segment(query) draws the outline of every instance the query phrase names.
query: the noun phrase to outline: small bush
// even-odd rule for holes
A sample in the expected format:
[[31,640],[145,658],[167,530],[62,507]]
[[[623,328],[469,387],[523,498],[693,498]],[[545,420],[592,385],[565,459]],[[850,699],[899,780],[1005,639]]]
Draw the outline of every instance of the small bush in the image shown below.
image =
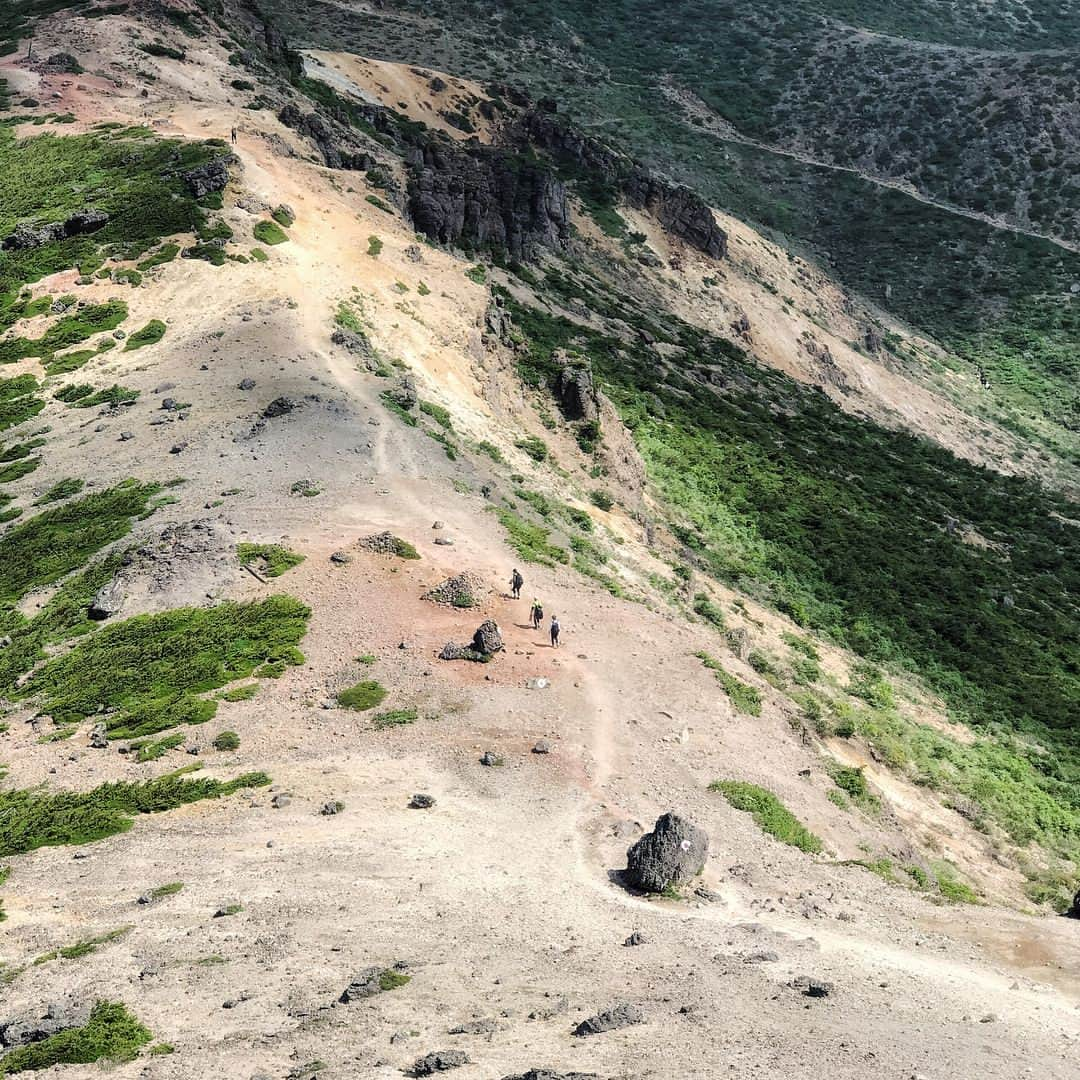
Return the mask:
[[337,700],[340,706],[357,711],[364,711],[377,707],[386,698],[388,691],[375,680],[365,680],[338,693]]
[[726,671],[719,662],[704,652],[694,654],[714,673],[736,710],[754,716],[759,716],[761,711],[761,695],[757,689],[744,683]]
[[569,563],[570,555],[567,550],[549,542],[550,530],[530,523],[508,509],[499,507],[494,509],[501,525],[506,529],[510,545],[524,561],[550,566],[560,563]]
[[418,714],[415,707],[378,713],[373,719],[374,729],[381,730],[391,727],[408,725],[416,721]]
[[125,344],[123,352],[134,351],[146,346],[156,343],[164,337],[167,329],[166,324],[160,320],[154,319],[141,329],[130,335]]
[[82,479],[72,478],[66,478],[55,485],[34,502],[35,506],[45,505],[54,502],[79,494],[83,488],[85,483]]
[[261,243],[272,246],[286,242],[290,238],[276,222],[269,220],[262,220],[255,225],[253,229],[254,238]]
[[720,792],[735,809],[750,813],[759,827],[782,842],[808,853],[819,853],[822,849],[822,840],[807,829],[787,809],[774,794],[763,788],[746,782],[729,780],[716,781],[709,785],[709,790]]
[[243,567],[259,563],[262,573],[269,577],[278,577],[290,569],[304,562],[304,557],[280,545],[248,543],[237,544],[238,557]]
[[222,731],[214,739],[212,744],[215,749],[219,751],[234,751],[238,749],[240,745],[240,739],[237,733],[232,731]]
[[420,411],[426,415],[430,416],[435,422],[448,431],[453,431],[453,426],[451,416],[448,410],[443,407],[428,401],[421,400],[419,404]]
[[857,801],[869,795],[869,788],[862,769],[858,767],[834,766],[830,771],[830,775],[836,786]]
[[151,1041],[152,1035],[122,1004],[100,1001],[95,1004],[85,1025],[67,1029],[39,1041],[11,1050],[0,1059],[0,1075],[9,1075],[26,1071],[37,1071],[64,1064],[89,1064],[103,1060],[121,1062],[133,1060],[141,1047]]
[[257,682],[253,682],[229,689],[220,695],[221,700],[232,703],[238,702],[251,699],[256,695],[259,685]]
[[591,491],[589,497],[593,505],[602,511],[609,512],[612,508],[614,504],[614,499],[608,492],[600,489]]
[[505,460],[499,448],[489,441],[483,440],[476,444],[477,451],[486,455],[493,461],[497,463],[501,463]]
[[485,267],[481,265],[475,265],[465,270],[465,276],[478,285],[485,285],[487,278],[487,272]]
[[545,461],[548,456],[548,448],[542,440],[535,436],[530,435],[522,438],[515,442],[515,446],[523,451],[531,458],[538,463]]
[[392,969],[385,969],[380,973],[379,980],[380,990],[384,992],[391,991],[402,987],[406,985],[411,981],[411,977],[405,974]]
[[714,603],[706,593],[697,593],[694,598],[693,611],[721,631],[725,628],[725,619],[722,609]]
[[380,254],[383,248],[383,242],[378,236],[372,235],[368,239],[367,255],[373,258],[377,258]]
[[177,894],[183,890],[185,884],[181,881],[176,881],[153,888],[149,892],[150,897],[154,899],[161,899]]
[[276,223],[284,228],[288,228],[295,224],[295,217],[291,210],[285,205],[280,205],[272,211],[271,216]]

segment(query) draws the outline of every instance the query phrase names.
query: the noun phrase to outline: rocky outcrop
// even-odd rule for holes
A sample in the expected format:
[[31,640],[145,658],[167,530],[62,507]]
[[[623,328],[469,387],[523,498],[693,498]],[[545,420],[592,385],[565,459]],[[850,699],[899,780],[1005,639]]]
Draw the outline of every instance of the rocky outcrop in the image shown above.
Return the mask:
[[583,1021],[574,1029],[573,1034],[580,1037],[597,1034],[638,1024],[643,1023],[645,1018],[641,1010],[636,1005],[623,1003],[590,1017]]
[[89,1007],[69,1001],[52,1003],[43,1010],[38,1009],[13,1019],[0,1022],[0,1047],[12,1048],[35,1043],[55,1035],[64,1030],[84,1024],[90,1012]]
[[[316,111],[304,113],[293,103],[289,103],[280,110],[278,117],[283,124],[309,139],[315,144],[328,168],[365,171],[376,164],[375,158],[367,150],[360,146],[346,124],[328,117]],[[364,118],[375,127],[374,121],[381,119],[382,110],[371,106],[369,116]]]
[[197,198],[202,198],[210,194],[224,190],[230,179],[229,167],[237,160],[229,153],[213,159],[182,174],[182,178],[190,191]]
[[504,650],[505,646],[498,625],[492,620],[485,620],[475,632],[471,643],[467,646],[452,642],[448,642],[439,653],[439,658],[443,660],[458,660],[462,659],[480,662],[487,662],[497,653]]
[[1080,920],[1080,889],[1078,889],[1073,899],[1072,906],[1066,913],[1066,916],[1071,918]]
[[704,831],[674,813],[666,813],[657,819],[652,832],[643,836],[628,849],[626,876],[631,884],[645,891],[657,893],[690,880],[703,870],[708,850],[708,837]]
[[517,258],[529,258],[541,247],[560,248],[570,235],[565,186],[550,170],[537,163],[506,152],[479,145],[463,147],[432,139],[407,151],[411,171],[407,191],[407,208],[417,230],[438,243],[501,251]]
[[117,577],[100,588],[93,598],[88,607],[87,614],[91,620],[100,621],[107,619],[119,613],[122,609],[126,595],[126,586],[121,578]]
[[414,1077],[424,1077],[457,1068],[469,1063],[469,1058],[463,1051],[453,1050],[444,1050],[430,1053],[416,1060],[407,1075]]
[[566,419],[573,421],[596,421],[599,416],[598,396],[589,362],[582,358],[562,354],[555,357],[561,366],[555,378],[553,388],[559,407]]
[[546,1069],[531,1069],[525,1073],[506,1076],[501,1080],[599,1080],[598,1074],[587,1074],[575,1072],[571,1073],[559,1073]]
[[477,607],[480,598],[485,590],[485,582],[479,575],[466,571],[446,579],[432,589],[424,593],[422,598],[435,603],[461,608]]
[[727,250],[727,236],[717,224],[711,210],[703,200],[691,189],[664,181],[640,164],[610,148],[600,141],[584,134],[558,115],[551,102],[543,102],[523,111],[505,134],[508,141],[544,150],[561,166],[569,167],[575,175],[585,174],[622,195],[631,206],[651,213],[668,232],[713,258],[724,258]]
[[88,234],[98,230],[108,223],[110,217],[106,212],[96,209],[86,209],[72,215],[64,221],[41,224],[21,223],[5,238],[0,245],[4,250],[28,250],[76,236]]

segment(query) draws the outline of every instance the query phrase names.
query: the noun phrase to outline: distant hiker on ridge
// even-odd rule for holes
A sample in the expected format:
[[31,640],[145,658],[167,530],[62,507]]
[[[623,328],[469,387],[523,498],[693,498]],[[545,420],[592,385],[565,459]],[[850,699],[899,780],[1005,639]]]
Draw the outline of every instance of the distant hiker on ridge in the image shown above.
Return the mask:
[[232,127],[231,132],[231,141],[234,146],[237,142],[237,131],[236,127]]
[[559,639],[561,628],[557,615],[551,615],[550,632],[551,644],[553,648],[559,647]]
[[510,582],[511,590],[512,594],[512,598],[520,598],[520,591],[524,583],[524,579],[518,570],[514,568]]
[[534,630],[538,630],[542,624],[543,618],[543,609],[539,600],[534,598],[531,609],[530,616]]

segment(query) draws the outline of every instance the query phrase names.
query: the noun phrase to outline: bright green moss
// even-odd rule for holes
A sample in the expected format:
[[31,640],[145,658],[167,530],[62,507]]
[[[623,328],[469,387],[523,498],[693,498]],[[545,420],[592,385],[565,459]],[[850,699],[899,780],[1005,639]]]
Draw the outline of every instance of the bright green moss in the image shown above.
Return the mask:
[[388,691],[375,680],[365,680],[338,693],[337,700],[342,707],[352,709],[356,711],[365,711],[378,706],[386,698]]
[[822,849],[822,840],[806,828],[780,801],[775,795],[762,787],[741,781],[716,781],[709,785],[709,790],[721,793],[735,809],[749,813],[760,828],[782,842],[808,853],[819,853]]
[[304,557],[280,545],[271,544],[241,543],[236,546],[238,557],[243,566],[255,565],[266,576],[277,577],[304,561]]
[[166,324],[160,320],[154,319],[145,326],[131,335],[127,340],[124,346],[124,351],[134,351],[157,342],[163,338],[166,332]]

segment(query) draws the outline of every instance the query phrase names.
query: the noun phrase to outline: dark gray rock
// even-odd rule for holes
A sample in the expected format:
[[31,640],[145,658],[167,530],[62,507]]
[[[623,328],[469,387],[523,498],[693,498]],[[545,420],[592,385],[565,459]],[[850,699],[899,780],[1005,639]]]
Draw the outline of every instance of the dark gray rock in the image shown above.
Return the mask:
[[591,368],[587,360],[564,355],[560,359],[561,366],[555,380],[554,390],[560,409],[567,420],[576,421],[596,421],[599,413],[598,399]]
[[418,1059],[409,1070],[409,1075],[413,1077],[423,1077],[454,1069],[469,1063],[469,1058],[463,1051],[453,1050],[445,1050],[430,1053]]
[[255,388],[256,384],[255,380],[252,378],[243,378],[238,385],[238,388],[243,391],[248,391]]
[[575,1072],[571,1073],[558,1073],[545,1069],[531,1069],[525,1073],[503,1077],[502,1080],[599,1080],[598,1074],[587,1074]]
[[89,737],[89,747],[96,749],[107,749],[108,745],[107,730],[104,724],[99,723],[94,726]]
[[799,975],[789,984],[794,988],[799,990],[807,997],[819,998],[828,997],[835,992],[834,986],[831,982],[805,975]]
[[6,250],[27,250],[63,240],[70,237],[91,233],[103,227],[109,220],[109,214],[97,209],[87,209],[74,214],[62,222],[41,223],[37,224],[22,222],[5,238],[0,246]]
[[346,565],[352,562],[353,560],[352,556],[345,552],[340,550],[332,553],[329,558],[332,563],[339,565]]
[[269,403],[264,409],[262,413],[264,418],[271,419],[287,415],[299,408],[301,403],[287,396],[279,396]]
[[237,160],[229,154],[214,159],[184,173],[181,177],[195,198],[202,198],[210,194],[224,190],[230,179],[229,167]]
[[1073,899],[1071,908],[1066,912],[1066,916],[1075,919],[1080,919],[1080,889],[1078,889]]
[[505,646],[498,625],[492,620],[485,620],[475,631],[472,642],[472,649],[487,657],[504,650]]
[[375,351],[366,335],[361,331],[343,327],[337,327],[334,331],[331,338],[333,344],[337,345],[360,359],[368,370],[375,371],[378,362]]
[[623,944],[627,947],[631,947],[640,946],[648,943],[648,938],[639,931],[633,931],[625,940]]
[[705,832],[674,813],[666,813],[657,819],[652,832],[643,836],[628,849],[626,875],[631,884],[645,891],[659,893],[669,887],[689,881],[703,869],[708,850],[708,839]]
[[[284,125],[295,130],[315,143],[327,166],[334,169],[365,171],[375,166],[376,162],[373,156],[361,146],[347,124],[316,111],[304,113],[293,103],[289,103],[280,110],[278,118]],[[353,113],[377,129],[385,132],[390,128],[387,111],[379,107],[352,103]]]
[[504,764],[502,757],[489,750],[484,752],[479,759],[480,764],[489,767],[497,767]]
[[436,802],[434,797],[425,793],[417,793],[412,796],[408,806],[413,809],[429,809],[435,806]]
[[11,1020],[0,1022],[0,1047],[11,1048],[28,1045],[50,1037],[66,1029],[84,1025],[89,1015],[90,1007],[69,1001],[50,1003],[44,1010],[37,1009]]
[[374,996],[382,992],[381,979],[383,969],[377,966],[373,966],[362,970],[359,974],[354,976],[339,998],[339,1002],[346,1004]]
[[582,1037],[601,1033],[643,1023],[645,1018],[641,1010],[633,1004],[622,1003],[584,1020],[574,1029],[573,1035]]
[[126,590],[123,580],[117,577],[100,588],[94,596],[87,609],[87,614],[90,619],[97,621],[104,620],[116,615],[122,610],[126,595]]
[[532,749],[532,754],[543,755],[551,754],[551,745],[548,740],[541,738],[534,745]]

